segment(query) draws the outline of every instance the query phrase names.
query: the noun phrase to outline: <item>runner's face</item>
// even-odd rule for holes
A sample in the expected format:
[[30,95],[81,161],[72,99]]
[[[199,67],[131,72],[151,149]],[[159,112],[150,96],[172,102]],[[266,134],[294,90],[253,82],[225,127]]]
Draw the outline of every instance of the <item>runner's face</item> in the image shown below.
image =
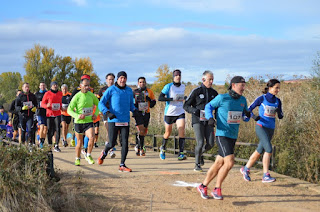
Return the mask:
[[41,91],[42,90],[45,90],[46,88],[46,84],[44,83],[40,83],[39,87]]
[[4,113],[4,109],[0,109],[0,113]]
[[113,85],[114,83],[114,77],[110,75],[109,75],[106,80],[107,86],[109,87]]
[[81,92],[85,93],[89,91],[90,89],[90,81],[87,80],[83,80],[81,84],[80,83],[81,91]]
[[273,87],[269,87],[269,93],[274,94],[272,95],[277,95],[279,93],[280,89],[280,83],[276,83]]
[[203,84],[208,88],[212,87],[213,82],[214,78],[213,75],[209,74],[207,74],[204,79],[204,80]]
[[139,79],[138,84],[139,87],[141,88],[145,88],[146,86],[146,81],[143,79]]
[[120,76],[117,81],[118,85],[122,87],[124,87],[126,85],[126,81],[127,81],[126,77],[122,76]]
[[242,95],[245,89],[245,83],[233,83],[232,85],[232,89],[237,93],[240,95]]
[[53,84],[51,87],[52,90],[56,91],[58,89],[58,85],[57,84]]
[[23,90],[23,92],[28,93],[30,89],[29,88],[29,84],[24,84],[22,88]]
[[62,93],[65,94],[69,91],[68,90],[67,87],[61,87]]
[[176,83],[180,83],[181,79],[181,74],[178,74],[174,76],[173,81]]

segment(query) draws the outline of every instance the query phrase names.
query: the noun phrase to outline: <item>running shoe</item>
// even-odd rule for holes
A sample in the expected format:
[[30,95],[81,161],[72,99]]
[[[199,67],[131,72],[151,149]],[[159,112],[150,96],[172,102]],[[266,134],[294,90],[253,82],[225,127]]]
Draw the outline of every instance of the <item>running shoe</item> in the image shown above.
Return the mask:
[[132,172],[132,169],[129,168],[124,165],[120,166],[119,167],[119,172]]
[[55,145],[54,150],[56,152],[61,152],[61,151],[58,145]]
[[92,157],[91,155],[87,156],[85,158],[89,164],[94,164],[95,162]]
[[165,160],[166,156],[165,155],[165,150],[161,145],[160,150],[160,158],[161,160]]
[[98,147],[97,143],[94,143],[94,147],[97,148],[98,148]]
[[78,166],[80,166],[80,159],[76,159],[75,161],[75,165]]
[[276,181],[276,179],[270,176],[270,173],[266,173],[263,175],[262,182],[265,183],[270,183]]
[[240,171],[243,176],[243,178],[244,180],[249,182],[250,180],[251,182],[251,179],[249,175],[250,174],[250,170],[249,169],[245,170],[245,167],[242,167],[240,170]]
[[187,157],[185,156],[183,152],[180,152],[179,157],[178,155],[178,160],[186,160]]
[[134,148],[136,155],[136,156],[140,156],[140,149],[137,144]]
[[112,149],[110,151],[109,149],[109,154],[111,158],[115,158],[116,156],[116,155]]
[[75,140],[72,139],[70,143],[71,148],[72,147],[75,147]]
[[143,149],[142,150],[141,148],[140,153],[139,155],[144,157],[145,155],[145,153]]
[[44,145],[41,141],[39,145],[40,149],[43,149]]
[[63,140],[63,146],[65,147],[69,146],[68,145],[67,141]]
[[216,188],[211,192],[211,196],[212,195],[214,199],[221,200],[223,200],[223,197],[221,192],[221,188]]
[[201,183],[197,188],[197,191],[200,193],[202,198],[205,199],[209,199],[209,196],[207,194],[207,186],[203,186]]
[[200,166],[203,166],[204,164],[204,157],[202,155],[200,158]]
[[98,159],[97,160],[98,164],[101,165],[102,165],[104,160],[106,156],[104,153],[104,151],[102,151]]
[[195,166],[194,171],[198,172],[202,172],[203,171],[200,165],[201,164],[195,164]]

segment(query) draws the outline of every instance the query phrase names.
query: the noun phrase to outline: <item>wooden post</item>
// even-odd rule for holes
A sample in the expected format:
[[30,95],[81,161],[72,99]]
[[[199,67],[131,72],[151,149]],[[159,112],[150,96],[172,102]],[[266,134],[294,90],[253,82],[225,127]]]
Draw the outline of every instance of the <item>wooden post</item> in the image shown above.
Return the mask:
[[155,135],[156,134],[151,135],[153,136],[153,151],[157,151],[157,139]]

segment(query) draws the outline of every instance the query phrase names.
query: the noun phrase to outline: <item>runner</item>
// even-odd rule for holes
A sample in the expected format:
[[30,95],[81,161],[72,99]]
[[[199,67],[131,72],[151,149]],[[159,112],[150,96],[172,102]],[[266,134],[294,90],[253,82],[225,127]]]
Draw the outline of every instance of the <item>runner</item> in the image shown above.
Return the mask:
[[262,182],[265,183],[274,182],[276,179],[270,176],[269,170],[270,160],[272,153],[272,149],[271,140],[273,136],[275,127],[275,118],[277,113],[279,119],[283,118],[281,99],[277,98],[276,96],[280,90],[280,81],[276,79],[269,80],[265,89],[262,96],[259,97],[250,105],[249,110],[251,112],[259,105],[259,117],[255,128],[257,137],[259,138],[259,144],[255,152],[251,156],[249,160],[245,166],[240,169],[240,171],[243,175],[244,180],[251,181],[250,175],[250,169],[259,158],[261,154],[265,151],[263,157],[263,173]]
[[34,117],[34,113],[35,113],[37,108],[35,107],[38,105],[36,97],[33,93],[30,92],[28,83],[24,83],[22,87],[23,92],[18,95],[15,105],[15,109],[19,114],[19,122],[21,129],[21,143],[24,144],[26,140],[27,129],[31,138],[29,146],[35,144],[35,133],[32,132],[36,129],[33,128]]
[[91,155],[93,144],[94,135],[93,122],[97,117],[99,110],[97,110],[93,114],[93,106],[95,105],[97,106],[99,102],[98,98],[90,91],[90,80],[86,78],[81,80],[80,86],[81,90],[73,97],[68,107],[67,112],[74,118],[75,128],[75,132],[77,139],[77,144],[75,149],[76,151],[76,156],[75,165],[78,166],[80,165],[80,154],[83,143],[84,137],[86,135],[89,139],[88,150],[85,158],[89,164],[94,164],[94,161]]
[[46,88],[46,84],[44,82],[40,82],[39,88],[40,90],[35,93],[36,99],[37,97],[38,105],[37,112],[36,112],[39,129],[39,136],[40,140],[39,147],[42,148],[43,148],[44,143],[47,132],[47,124],[46,109],[42,107],[41,106],[41,102],[45,93],[47,92]]
[[184,154],[185,132],[185,112],[183,108],[185,85],[181,83],[181,71],[177,69],[173,71],[173,82],[165,85],[159,97],[158,101],[166,101],[166,105],[164,113],[165,130],[165,134],[163,136],[163,142],[160,148],[160,159],[165,160],[165,156],[166,146],[168,139],[172,131],[172,127],[175,122],[178,130],[179,138],[179,152],[178,160],[184,160],[187,158]]
[[211,193],[214,199],[222,200],[223,198],[221,191],[222,183],[230,170],[234,164],[234,147],[238,134],[241,116],[244,121],[249,121],[250,113],[248,110],[247,105],[246,98],[242,96],[245,89],[245,79],[240,76],[236,76],[231,79],[229,90],[229,93],[224,94],[220,94],[208,103],[205,107],[205,118],[208,119],[208,125],[213,127],[216,124],[212,114],[213,110],[216,110],[217,125],[216,132],[216,140],[219,150],[219,154],[216,158],[214,163],[208,171],[205,179],[202,184],[197,187],[197,189],[200,193],[203,199],[208,199],[207,191],[207,187],[212,180],[217,176],[216,185],[214,189]]
[[42,107],[46,109],[47,124],[48,130],[47,137],[49,146],[51,146],[53,137],[55,134],[55,138],[54,151],[57,152],[61,152],[60,147],[59,149],[60,133],[61,118],[62,96],[62,92],[58,90],[58,86],[57,82],[53,81],[50,85],[51,89],[44,94],[41,104],[41,108]]
[[71,93],[69,92],[68,91],[68,86],[65,84],[64,84],[61,86],[62,96],[63,94],[62,99],[61,118],[62,134],[62,138],[63,146],[67,148],[68,144],[66,136],[67,135],[69,126],[71,122],[71,117],[67,112],[67,110],[70,100]]
[[214,145],[214,128],[208,125],[208,121],[205,118],[205,105],[218,95],[218,92],[212,88],[214,77],[212,71],[205,71],[202,76],[202,84],[198,87],[192,90],[184,104],[184,110],[192,114],[192,124],[197,143],[197,145],[195,148],[195,166],[194,171],[202,172],[202,168],[200,167],[204,165],[204,160],[202,154],[207,151],[211,149]]
[[0,105],[0,128],[2,131],[6,131],[7,127],[6,126],[9,122],[9,117],[8,113],[5,112],[4,109],[3,105]]
[[139,77],[138,80],[138,88],[133,91],[135,108],[136,107],[139,111],[135,117],[136,125],[138,132],[136,139],[136,144],[135,149],[137,157],[138,156],[145,156],[145,152],[144,139],[148,131],[148,127],[150,118],[150,108],[154,107],[156,103],[155,97],[153,91],[146,87],[146,81],[145,77]]
[[[99,108],[104,115],[108,117],[108,125],[109,143],[108,143],[98,159],[98,164],[102,164],[107,155],[108,151],[114,147],[116,143],[117,136],[119,131],[121,132],[121,141],[122,145],[121,156],[121,162],[119,167],[119,171],[126,172],[131,172],[132,170],[125,165],[125,161],[127,156],[128,150],[129,123],[130,121],[130,111],[133,112],[133,117],[138,112],[134,105],[133,100],[133,92],[130,87],[126,86],[127,76],[126,72],[122,71],[117,74],[117,82],[112,86],[106,90],[99,103]],[[107,104],[110,104],[108,109]]]
[[11,114],[12,126],[14,131],[13,132],[13,136],[12,140],[16,142],[17,142],[17,138],[16,140],[17,135],[19,135],[19,143],[21,143],[21,129],[19,125],[19,115],[15,108],[15,105],[17,98],[22,91],[21,90],[17,90],[16,95],[16,99],[13,100],[10,105],[9,111]]

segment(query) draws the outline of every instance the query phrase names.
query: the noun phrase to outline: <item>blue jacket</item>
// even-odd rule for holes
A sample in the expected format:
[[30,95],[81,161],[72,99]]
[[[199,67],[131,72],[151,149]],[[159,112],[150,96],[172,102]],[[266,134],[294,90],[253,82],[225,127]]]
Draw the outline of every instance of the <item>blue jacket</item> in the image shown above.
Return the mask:
[[6,130],[6,125],[7,125],[9,121],[9,117],[7,113],[5,111],[4,113],[0,113],[0,128],[4,130]]
[[229,93],[220,94],[208,103],[205,107],[205,115],[206,119],[214,118],[212,112],[216,109],[216,122],[217,120],[216,129],[216,136],[222,136],[234,139],[237,139],[238,135],[239,127],[241,118],[247,122],[251,118],[247,118],[244,113],[245,110],[248,111],[246,98],[242,96],[238,99],[235,99],[230,96]]
[[[110,112],[116,116],[117,117],[111,120],[108,117],[108,122],[130,122],[130,111],[132,112],[136,109],[133,102],[133,92],[131,88],[127,86],[123,88],[119,88],[118,86],[114,85],[110,87],[104,92],[104,93],[98,105],[99,110],[104,114],[105,114],[109,111]],[[108,102],[108,107],[106,106],[107,104]]]

